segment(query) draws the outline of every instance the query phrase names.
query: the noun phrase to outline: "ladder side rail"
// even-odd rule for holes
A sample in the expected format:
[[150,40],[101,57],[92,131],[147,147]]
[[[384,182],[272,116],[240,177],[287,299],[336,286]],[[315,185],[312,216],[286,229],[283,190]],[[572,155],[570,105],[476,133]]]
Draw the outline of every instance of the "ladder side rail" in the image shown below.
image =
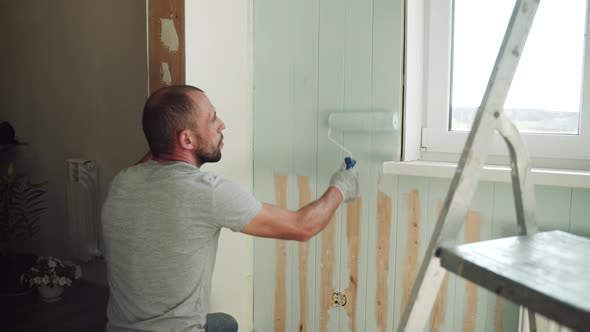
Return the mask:
[[[477,182],[481,169],[487,157],[486,147],[490,144],[494,129],[499,127],[496,114],[501,114],[504,103],[507,95],[540,0],[517,0],[484,95],[462,153],[442,209],[440,213],[422,263],[419,270],[409,299],[398,326],[398,331],[422,331],[429,316],[445,272],[441,267],[436,256],[436,248],[443,242],[455,238],[463,223],[468,208],[477,187]],[[429,286],[424,288],[425,275],[429,277]],[[445,225],[447,218],[449,222]]]
[[535,197],[534,186],[531,175],[531,164],[527,148],[522,137],[517,128],[511,120],[503,114],[500,114],[498,120],[498,131],[504,139],[507,145],[511,162],[511,174],[517,221],[519,235],[532,235],[538,232],[538,228],[536,223],[535,204]]
[[[523,139],[514,123],[507,117],[503,114],[499,114],[498,121],[498,131],[505,141],[509,152],[511,163],[511,172],[513,191],[517,221],[519,235],[534,235],[538,230],[535,212],[535,199],[534,186],[531,176],[531,164],[529,154]],[[536,325],[535,312],[529,308],[526,308],[529,320],[529,328],[530,332],[537,332]]]

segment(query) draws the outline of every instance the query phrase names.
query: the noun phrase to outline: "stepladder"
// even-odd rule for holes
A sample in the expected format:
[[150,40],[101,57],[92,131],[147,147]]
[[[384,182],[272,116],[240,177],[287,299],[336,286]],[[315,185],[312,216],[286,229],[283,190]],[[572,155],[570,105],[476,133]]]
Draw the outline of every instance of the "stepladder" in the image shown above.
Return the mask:
[[[506,143],[510,161],[512,185],[515,200],[516,220],[519,235],[532,235],[537,232],[534,189],[531,177],[531,163],[526,146],[516,126],[503,112],[504,105],[539,4],[539,0],[517,0],[510,19],[481,103],[479,107],[442,207],[424,257],[419,269],[407,304],[400,319],[397,331],[423,331],[446,273],[448,273],[440,264],[438,248],[455,240],[463,225],[469,206],[477,188],[479,175],[487,157],[487,149],[497,131]],[[533,311],[528,310],[531,332],[536,330]]]

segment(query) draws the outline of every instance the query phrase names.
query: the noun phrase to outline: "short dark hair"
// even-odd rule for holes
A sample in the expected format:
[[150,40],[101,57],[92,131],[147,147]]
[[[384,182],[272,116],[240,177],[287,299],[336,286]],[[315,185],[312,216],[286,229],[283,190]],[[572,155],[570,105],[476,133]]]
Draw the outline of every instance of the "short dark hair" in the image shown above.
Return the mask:
[[184,129],[196,130],[196,124],[192,115],[199,110],[188,94],[191,92],[204,92],[196,87],[188,85],[177,85],[160,88],[151,95],[146,102],[144,107],[142,121],[142,126],[152,154],[157,157],[162,153],[172,151],[175,147],[177,135]]

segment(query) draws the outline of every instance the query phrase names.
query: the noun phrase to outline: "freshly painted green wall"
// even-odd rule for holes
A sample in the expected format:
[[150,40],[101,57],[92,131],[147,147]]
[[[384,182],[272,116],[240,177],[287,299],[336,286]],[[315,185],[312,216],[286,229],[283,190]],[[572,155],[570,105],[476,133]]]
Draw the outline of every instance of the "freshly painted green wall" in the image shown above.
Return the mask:
[[[256,0],[254,5],[254,191],[258,199],[276,204],[275,175],[287,176],[286,201],[288,209],[296,209],[299,205],[298,176],[308,176],[313,198],[320,196],[327,187],[330,176],[345,155],[327,139],[329,113],[342,112],[399,112],[401,107],[402,57],[402,0]],[[391,231],[389,241],[385,330],[393,331],[399,320],[407,261],[408,235],[410,227],[418,227],[418,255],[423,255],[450,181],[446,179],[385,175],[381,174],[382,162],[396,157],[399,144],[397,132],[383,133],[366,132],[342,133],[334,132],[336,138],[352,151],[358,162],[362,201],[356,307],[356,326],[352,326],[344,308],[329,308],[328,331],[381,331],[377,317],[377,192],[384,192],[392,201]],[[459,331],[470,320],[476,331],[517,331],[518,309],[481,288],[477,289],[475,310],[466,310],[467,294],[465,281],[450,275],[442,320],[438,327],[440,331]],[[542,229],[560,229],[590,236],[590,225],[585,218],[590,200],[590,190],[540,186],[536,188],[539,224]],[[275,331],[275,290],[277,283],[277,245],[275,240],[256,238],[254,242],[254,331]],[[511,188],[507,183],[481,183],[470,209],[480,215],[480,240],[515,234],[516,228]],[[323,237],[321,233],[309,242],[307,276],[307,326],[309,331],[320,331],[322,248]],[[299,264],[299,243],[288,241],[286,249],[286,331],[298,331],[301,320],[299,280],[302,268]],[[350,286],[348,259],[350,251],[346,233],[346,208],[336,212],[332,283],[335,290],[343,290]],[[417,193],[417,204],[407,201]],[[457,239],[463,242],[463,231]]]
[[[351,112],[399,112],[401,105],[401,5],[400,1],[330,0],[263,0],[254,2],[254,189],[257,198],[275,204],[274,174],[287,175],[287,206],[292,209],[298,208],[297,176],[308,176],[314,199],[321,195],[327,187],[331,175],[341,163],[345,155],[328,140],[328,117],[330,113]],[[376,194],[382,162],[395,158],[398,144],[396,132],[382,133],[349,133],[333,132],[333,136],[351,150],[357,161],[361,186],[362,205],[357,314],[361,316],[370,315],[375,295],[375,285],[368,270],[374,270],[375,237]],[[274,293],[276,282],[276,240],[256,239],[254,243],[254,325],[256,331],[274,331]],[[307,321],[310,330],[320,331],[320,300],[319,295],[321,279],[320,263],[321,235],[309,242],[309,264],[307,270],[308,290]],[[287,309],[286,322],[287,330],[297,330],[300,316],[299,289],[298,243],[287,243],[286,299]],[[335,244],[333,284],[336,289],[345,289],[348,283],[347,246],[345,230],[346,210],[342,208],[337,212]],[[342,309],[331,309],[328,330],[345,330],[348,323],[346,315]],[[365,325],[362,317],[359,327]]]

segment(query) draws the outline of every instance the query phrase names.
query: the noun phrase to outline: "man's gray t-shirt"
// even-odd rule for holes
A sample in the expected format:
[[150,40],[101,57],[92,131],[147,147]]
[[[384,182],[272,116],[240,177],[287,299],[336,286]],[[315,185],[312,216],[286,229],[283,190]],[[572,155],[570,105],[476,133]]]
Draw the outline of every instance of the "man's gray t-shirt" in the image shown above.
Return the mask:
[[163,162],[149,161],[123,170],[114,178],[102,210],[102,228],[103,244],[107,266],[110,294],[107,312],[108,320],[107,331],[202,331],[209,308],[211,282],[220,231],[223,226],[238,232],[250,222],[261,209],[261,203],[237,184],[200,170],[194,165],[183,162]]

